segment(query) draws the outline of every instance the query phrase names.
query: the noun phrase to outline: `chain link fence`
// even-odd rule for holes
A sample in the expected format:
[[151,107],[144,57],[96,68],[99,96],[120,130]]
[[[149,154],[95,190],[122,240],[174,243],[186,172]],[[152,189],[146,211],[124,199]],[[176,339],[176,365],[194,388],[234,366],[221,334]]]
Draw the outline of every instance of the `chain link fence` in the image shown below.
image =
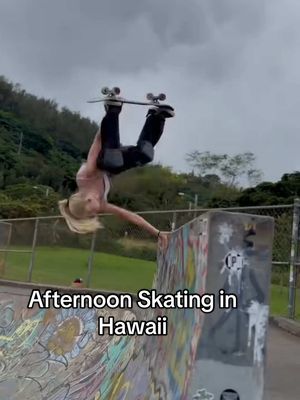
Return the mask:
[[0,222],[0,278],[4,277],[5,276],[5,272],[7,253],[10,241],[12,229],[12,224],[8,222]]
[[[156,240],[145,231],[134,225],[110,215],[101,215],[100,220],[105,228],[92,235],[78,235],[70,232],[62,217],[43,217],[0,221],[0,278],[40,283],[62,285],[71,285],[75,278],[82,278],[85,286],[99,289],[136,291],[141,287],[151,287],[156,266]],[[300,264],[299,251],[299,224],[300,204],[297,199],[294,205],[281,205],[275,206],[221,209],[231,212],[241,212],[250,214],[272,216],[275,221],[275,232],[273,250],[272,293],[272,307],[275,314],[288,315],[292,318],[300,317],[300,281],[298,272]],[[137,213],[161,231],[174,230],[211,209],[152,211]]]

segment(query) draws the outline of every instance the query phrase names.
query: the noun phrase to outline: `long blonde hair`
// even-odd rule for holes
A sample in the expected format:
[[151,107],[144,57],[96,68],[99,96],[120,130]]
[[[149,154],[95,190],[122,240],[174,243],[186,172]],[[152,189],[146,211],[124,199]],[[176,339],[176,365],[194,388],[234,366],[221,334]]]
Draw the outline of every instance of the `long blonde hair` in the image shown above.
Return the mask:
[[81,234],[86,234],[94,232],[99,229],[103,227],[97,216],[90,217],[86,215],[86,200],[82,197],[80,193],[74,193],[69,199],[65,199],[58,202],[59,209],[61,214],[64,218],[70,230],[73,232]]

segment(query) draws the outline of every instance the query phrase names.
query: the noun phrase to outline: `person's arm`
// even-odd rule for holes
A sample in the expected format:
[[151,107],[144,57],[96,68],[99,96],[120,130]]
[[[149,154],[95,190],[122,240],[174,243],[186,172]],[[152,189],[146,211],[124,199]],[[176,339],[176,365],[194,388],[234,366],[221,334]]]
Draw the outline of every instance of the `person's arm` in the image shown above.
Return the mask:
[[101,211],[108,213],[111,213],[117,216],[122,219],[126,220],[144,229],[154,236],[158,237],[160,233],[160,231],[153,226],[140,216],[134,213],[124,209],[108,203],[107,203],[103,206]]
[[89,151],[85,167],[85,174],[89,175],[93,173],[94,173],[97,168],[97,159],[102,147],[101,138],[101,133],[100,129],[99,129],[95,136],[92,144],[89,150]]

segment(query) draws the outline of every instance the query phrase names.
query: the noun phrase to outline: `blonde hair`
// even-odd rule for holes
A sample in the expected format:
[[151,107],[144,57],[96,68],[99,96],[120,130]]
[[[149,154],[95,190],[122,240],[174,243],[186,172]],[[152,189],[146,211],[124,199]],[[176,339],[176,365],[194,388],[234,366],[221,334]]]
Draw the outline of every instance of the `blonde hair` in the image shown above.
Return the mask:
[[97,216],[90,217],[86,215],[86,200],[82,197],[80,193],[75,193],[68,199],[70,200],[65,199],[58,202],[59,209],[61,214],[64,218],[70,230],[73,232],[81,234],[86,234],[94,232],[99,229],[103,227]]

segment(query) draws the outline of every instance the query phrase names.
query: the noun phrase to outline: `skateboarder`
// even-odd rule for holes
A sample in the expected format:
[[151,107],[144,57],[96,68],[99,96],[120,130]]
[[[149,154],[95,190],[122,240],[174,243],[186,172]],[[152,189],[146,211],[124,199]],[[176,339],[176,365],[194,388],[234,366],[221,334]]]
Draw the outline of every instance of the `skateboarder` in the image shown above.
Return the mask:
[[158,237],[165,245],[167,240],[167,232],[161,232],[137,214],[111,204],[106,200],[111,186],[111,179],[117,174],[135,167],[144,165],[152,161],[154,157],[154,149],[162,135],[166,118],[174,117],[174,110],[171,106],[150,108],[147,114],[145,123],[135,146],[121,146],[119,131],[119,117],[122,107],[122,103],[111,102],[107,100],[104,105],[106,113],[97,132],[88,154],[87,160],[80,168],[76,176],[78,191],[69,198],[59,202],[59,208],[71,231],[83,234],[93,232],[102,227],[97,215],[101,213],[111,213],[144,229],[154,236]]

